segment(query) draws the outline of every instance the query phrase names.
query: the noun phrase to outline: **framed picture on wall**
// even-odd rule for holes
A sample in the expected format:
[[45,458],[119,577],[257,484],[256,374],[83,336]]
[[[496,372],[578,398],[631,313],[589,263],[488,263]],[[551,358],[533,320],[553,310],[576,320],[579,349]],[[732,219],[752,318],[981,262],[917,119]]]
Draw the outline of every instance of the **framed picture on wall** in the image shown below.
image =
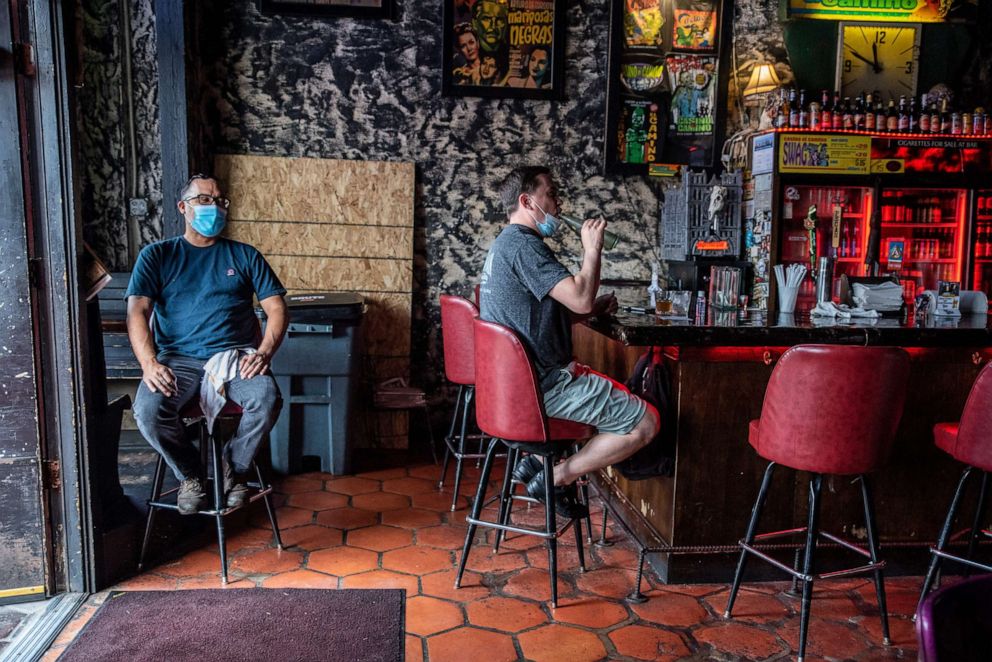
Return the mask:
[[546,99],[561,98],[564,88],[564,46],[566,15],[566,0],[443,0],[444,24],[442,67],[442,90],[445,95],[461,96]]
[[332,16],[362,18],[383,18],[390,19],[395,18],[395,0],[258,0],[260,11],[264,14],[289,14],[315,16]]

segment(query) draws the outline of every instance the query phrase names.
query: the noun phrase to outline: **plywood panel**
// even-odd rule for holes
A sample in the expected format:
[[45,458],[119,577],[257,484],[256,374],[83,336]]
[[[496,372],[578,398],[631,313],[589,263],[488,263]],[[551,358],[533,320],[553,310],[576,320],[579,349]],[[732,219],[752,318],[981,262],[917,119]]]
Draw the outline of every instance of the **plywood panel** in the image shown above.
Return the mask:
[[388,225],[413,227],[414,164],[409,163],[345,161],[322,159],[243,156],[218,156],[215,165],[218,176],[231,194],[233,219],[322,222],[355,225]]
[[232,239],[250,244],[266,255],[285,254],[319,257],[362,257],[413,260],[413,228],[356,226],[328,224],[261,221],[245,221],[232,218],[228,223],[227,236]]
[[267,254],[267,259],[287,289],[314,291],[359,291],[382,292],[410,292],[412,283],[412,261],[360,258],[322,258],[289,254]]

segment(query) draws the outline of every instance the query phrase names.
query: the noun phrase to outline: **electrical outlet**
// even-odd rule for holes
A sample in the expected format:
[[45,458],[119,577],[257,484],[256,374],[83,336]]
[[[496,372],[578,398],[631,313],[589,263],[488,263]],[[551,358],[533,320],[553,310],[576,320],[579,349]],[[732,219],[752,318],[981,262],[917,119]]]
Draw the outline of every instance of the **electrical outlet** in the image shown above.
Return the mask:
[[141,198],[134,198],[129,200],[129,212],[131,216],[138,217],[144,217],[148,215],[149,207],[147,199]]

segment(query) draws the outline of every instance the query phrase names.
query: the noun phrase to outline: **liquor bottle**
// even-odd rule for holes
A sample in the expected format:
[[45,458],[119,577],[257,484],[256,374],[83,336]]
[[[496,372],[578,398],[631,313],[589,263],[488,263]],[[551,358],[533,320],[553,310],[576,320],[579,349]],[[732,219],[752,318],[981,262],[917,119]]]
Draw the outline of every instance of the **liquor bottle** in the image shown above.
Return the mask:
[[865,94],[863,91],[854,101],[854,106],[852,110],[853,120],[853,128],[856,130],[865,130],[865,112],[864,108],[865,102]]
[[854,223],[853,234],[853,257],[860,257],[861,248],[860,241],[860,225],[855,219]]
[[941,116],[938,104],[938,100],[936,96],[930,99],[930,134],[937,134],[941,133]]
[[928,96],[925,92],[921,97],[920,106],[920,111],[918,123],[919,131],[921,133],[930,133],[931,130],[930,125],[930,115],[928,107]]
[[779,92],[778,109],[778,114],[776,118],[775,125],[776,129],[788,126],[789,108],[788,99],[786,90],[784,88],[780,88]]
[[827,131],[832,130],[832,114],[833,106],[830,100],[829,92],[825,89],[821,92],[821,107],[820,130]]
[[804,90],[800,90],[798,104],[798,122],[797,127],[803,129],[809,128],[809,114],[806,99],[806,91]]
[[904,133],[909,131],[909,116],[907,106],[907,101],[905,95],[900,95],[897,115],[897,131]]
[[884,105],[880,93],[876,93],[875,122],[875,132],[882,133],[887,131],[887,124]]
[[845,223],[844,225],[840,247],[840,257],[850,257],[851,253],[850,232],[849,224]]
[[788,126],[791,128],[799,128],[799,107],[797,103],[796,92],[795,88],[791,88],[789,92],[788,102],[789,106],[788,119]]
[[832,130],[841,130],[843,127],[843,116],[844,110],[839,92],[835,90],[833,98],[833,105],[832,122],[831,126]]
[[961,113],[962,131],[962,135],[973,135],[973,115],[969,113]]
[[948,100],[945,98],[941,100],[939,127],[939,133],[944,134],[949,134],[951,131],[951,115],[948,108]]
[[868,131],[876,131],[874,108],[873,103],[873,94],[868,93],[865,101],[864,110],[864,128]]
[[894,132],[898,131],[898,116],[895,105],[895,100],[890,98],[886,113],[886,132]]
[[950,128],[950,133],[954,135],[962,135],[963,131],[963,127],[962,114],[958,112],[952,112],[950,115],[951,119]]
[[908,107],[907,111],[908,117],[908,133],[919,133],[918,118],[916,108],[916,103],[915,96],[910,96],[908,102]]
[[809,105],[807,115],[807,120],[808,128],[814,131],[817,131],[821,129],[821,108],[820,103],[814,100]]
[[845,97],[843,102],[842,123],[842,129],[847,130],[852,130],[854,127],[854,116],[850,97]]
[[[583,221],[574,216],[563,214],[559,212],[558,217],[572,231],[581,238],[581,232]],[[604,250],[611,250],[616,247],[620,239],[620,236],[608,230],[604,230],[603,246]]]

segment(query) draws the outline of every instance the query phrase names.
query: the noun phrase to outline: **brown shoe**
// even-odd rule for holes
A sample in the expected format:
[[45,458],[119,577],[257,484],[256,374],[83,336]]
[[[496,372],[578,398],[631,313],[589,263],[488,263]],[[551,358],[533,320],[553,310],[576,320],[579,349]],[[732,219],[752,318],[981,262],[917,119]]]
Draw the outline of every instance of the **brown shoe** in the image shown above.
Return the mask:
[[183,515],[188,515],[195,514],[201,510],[205,509],[207,504],[207,496],[200,479],[195,477],[181,481],[177,496],[177,500],[178,512]]
[[246,504],[250,493],[250,489],[247,484],[247,475],[235,473],[231,465],[225,461],[223,467],[224,469],[223,484],[227,508],[237,508]]

